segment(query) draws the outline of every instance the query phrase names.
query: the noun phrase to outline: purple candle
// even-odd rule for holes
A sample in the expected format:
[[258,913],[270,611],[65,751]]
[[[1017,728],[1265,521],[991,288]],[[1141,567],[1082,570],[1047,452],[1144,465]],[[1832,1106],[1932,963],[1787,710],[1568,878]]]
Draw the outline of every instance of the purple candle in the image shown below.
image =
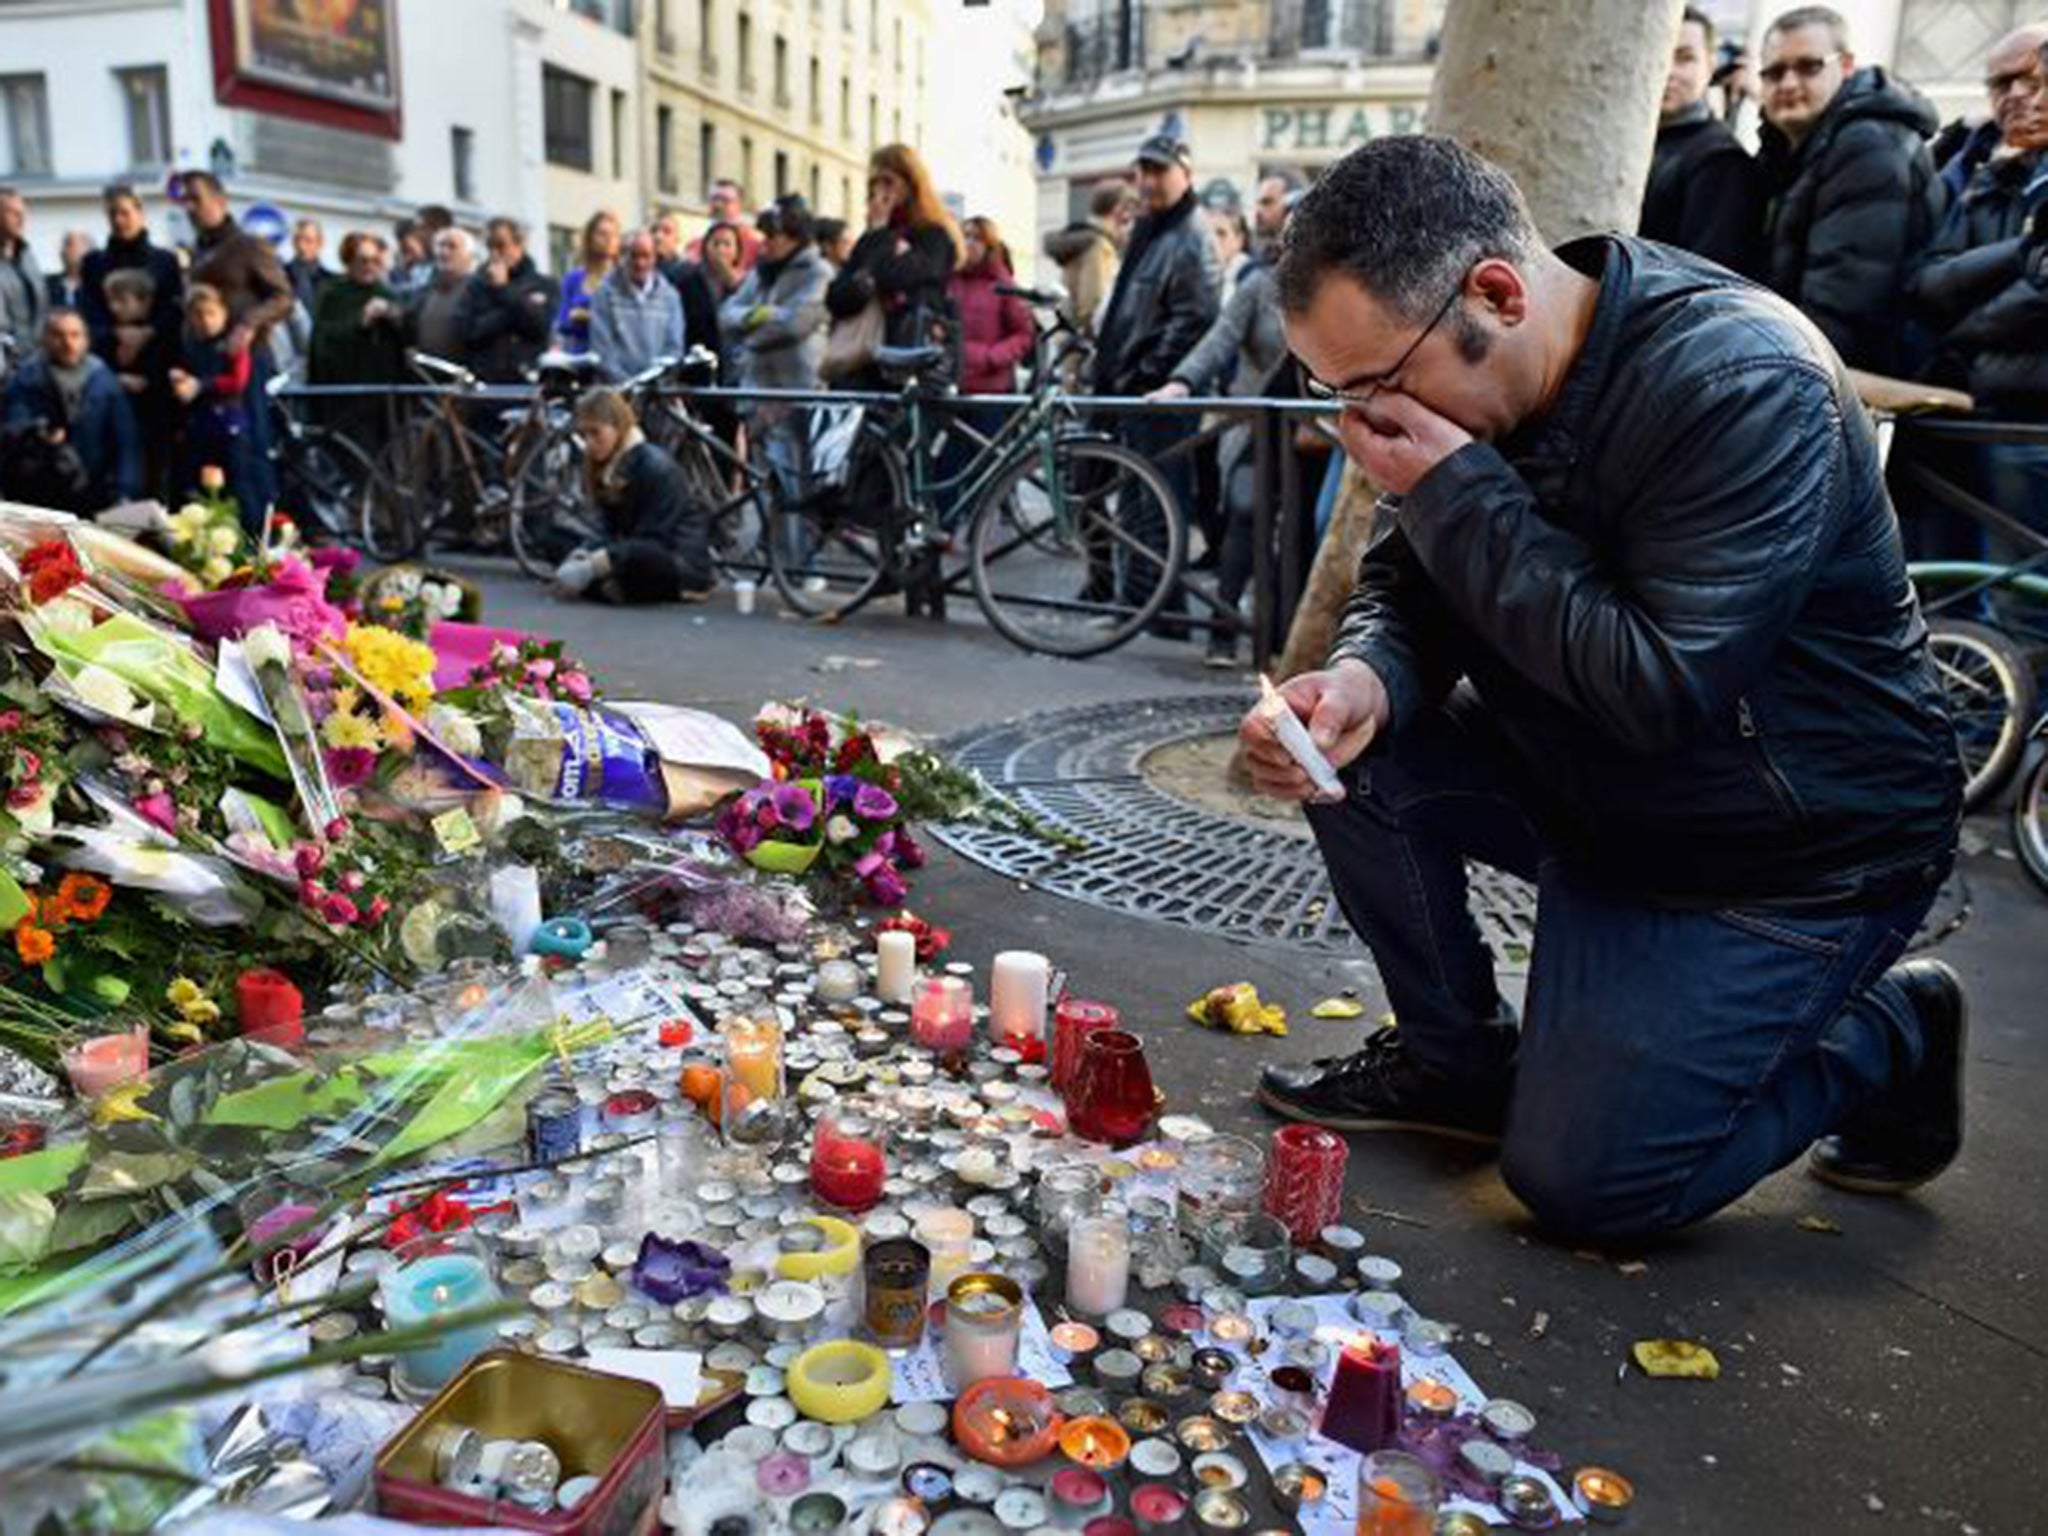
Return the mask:
[[1323,1435],[1362,1453],[1378,1451],[1393,1443],[1400,1426],[1400,1351],[1398,1345],[1366,1334],[1346,1345],[1338,1357],[1321,1427]]

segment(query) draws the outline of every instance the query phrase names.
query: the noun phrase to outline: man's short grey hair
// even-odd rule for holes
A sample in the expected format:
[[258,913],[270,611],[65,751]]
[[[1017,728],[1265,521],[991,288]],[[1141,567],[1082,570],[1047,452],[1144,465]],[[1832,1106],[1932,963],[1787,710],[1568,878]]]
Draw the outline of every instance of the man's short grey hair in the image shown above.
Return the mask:
[[1829,30],[1832,47],[1838,51],[1847,52],[1850,48],[1850,34],[1847,21],[1840,12],[1826,5],[1807,5],[1793,8],[1777,16],[1765,31],[1765,38],[1809,27],[1825,27]]
[[1528,264],[1544,247],[1518,186],[1505,171],[1453,140],[1435,135],[1388,136],[1359,146],[1332,165],[1299,200],[1285,229],[1276,276],[1280,303],[1288,313],[1301,314],[1312,306],[1326,276],[1346,274],[1404,318],[1422,322],[1441,306],[1474,264],[1490,257]]

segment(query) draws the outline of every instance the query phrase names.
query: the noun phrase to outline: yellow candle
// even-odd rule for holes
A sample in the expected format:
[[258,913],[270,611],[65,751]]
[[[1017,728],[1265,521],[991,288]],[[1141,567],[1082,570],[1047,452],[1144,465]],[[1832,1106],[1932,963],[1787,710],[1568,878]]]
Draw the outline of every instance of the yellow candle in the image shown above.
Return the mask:
[[733,1077],[747,1092],[750,1099],[771,1099],[779,1097],[782,1091],[781,1051],[781,1032],[779,1024],[771,1018],[736,1018],[727,1023],[724,1030],[728,1067]]

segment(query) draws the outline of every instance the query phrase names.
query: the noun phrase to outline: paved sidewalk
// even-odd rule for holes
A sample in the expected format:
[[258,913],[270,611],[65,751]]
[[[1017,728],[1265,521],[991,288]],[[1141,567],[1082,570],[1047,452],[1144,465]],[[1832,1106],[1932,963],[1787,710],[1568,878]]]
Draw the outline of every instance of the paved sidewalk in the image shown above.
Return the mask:
[[[2048,906],[2009,858],[1980,853],[1965,861],[1973,914],[1940,951],[1963,972],[1974,997],[1969,1139],[1959,1165],[1916,1199],[1886,1202],[1841,1195],[1789,1170],[1698,1230],[1639,1255],[1577,1255],[1536,1236],[1483,1157],[1408,1135],[1353,1138],[1349,1183],[1355,1221],[1406,1270],[1413,1304],[1466,1330],[1457,1352],[1484,1387],[1525,1401],[1539,1416],[1538,1440],[1573,1463],[1602,1461],[1637,1481],[1636,1531],[1725,1533],[2042,1531],[2039,1449],[2048,1412],[2048,1309],[2041,1301],[2048,1260],[2048,1030],[2040,1027]],[[515,577],[485,577],[486,619],[559,634],[601,668],[615,687],[744,715],[765,697],[803,696],[938,735],[1055,706],[1247,687],[1247,678],[1203,672],[1192,649],[1151,642],[1087,664],[1025,657],[969,620],[942,629],[882,611],[830,630],[762,613],[741,619],[725,598],[703,608],[634,613],[557,603]],[[1261,1136],[1273,1124],[1246,1096],[1261,1063],[1350,1049],[1360,1026],[1310,1019],[1312,1004],[1368,974],[1358,962],[1234,944],[1029,891],[941,852],[917,883],[913,905],[957,931],[957,954],[981,964],[999,947],[1040,947],[1071,971],[1076,987],[1110,997],[1146,1036],[1171,1104]],[[1289,1008],[1294,1033],[1284,1041],[1219,1038],[1186,1022],[1181,1008],[1199,987],[1246,979]],[[1633,1339],[1683,1336],[1712,1344],[1724,1368],[1716,1383],[1656,1382],[1621,1368]],[[1984,823],[1979,840],[2003,845],[2003,824]],[[1811,1216],[1838,1224],[1838,1234],[1800,1225]]]

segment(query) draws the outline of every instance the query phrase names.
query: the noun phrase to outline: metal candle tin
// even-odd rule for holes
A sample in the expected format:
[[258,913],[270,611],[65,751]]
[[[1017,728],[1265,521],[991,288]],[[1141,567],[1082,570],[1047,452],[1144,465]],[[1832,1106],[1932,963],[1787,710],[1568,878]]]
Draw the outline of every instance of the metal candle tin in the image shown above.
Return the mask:
[[550,1088],[535,1095],[526,1108],[526,1150],[529,1161],[548,1163],[575,1157],[581,1150],[581,1104],[574,1093],[566,1089]]
[[861,1259],[864,1290],[862,1318],[871,1339],[883,1348],[907,1348],[916,1345],[923,1336],[931,1253],[920,1243],[908,1237],[895,1237],[870,1243]]

